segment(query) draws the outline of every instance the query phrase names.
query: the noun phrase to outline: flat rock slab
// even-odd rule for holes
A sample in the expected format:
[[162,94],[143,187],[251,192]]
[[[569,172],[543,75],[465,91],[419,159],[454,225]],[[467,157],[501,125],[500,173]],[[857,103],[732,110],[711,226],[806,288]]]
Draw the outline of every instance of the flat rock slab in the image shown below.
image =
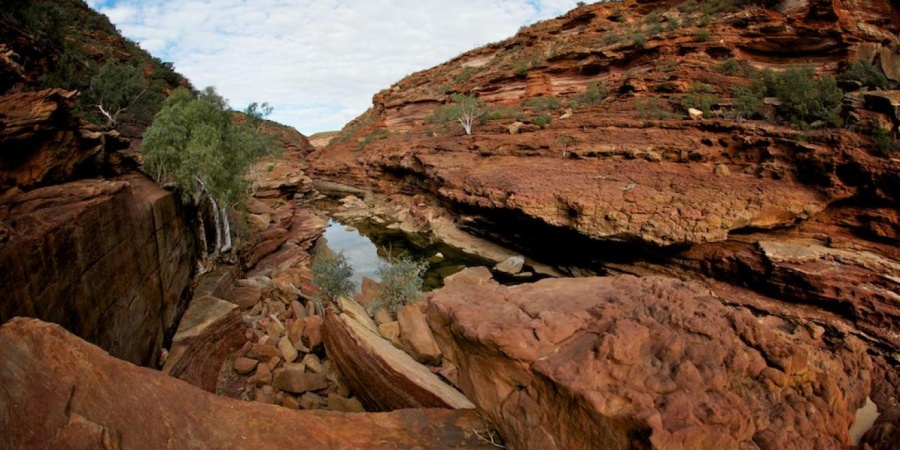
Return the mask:
[[379,335],[346,315],[339,315],[329,312],[326,316],[323,331],[327,353],[335,363],[365,406],[369,411],[388,411],[400,409],[434,407],[464,409],[474,408],[473,404],[462,394],[450,385],[443,382],[426,367],[420,364]]
[[[475,164],[471,155],[463,153],[419,155],[429,172],[442,181],[439,196],[455,203],[488,209],[497,208],[515,210],[551,225],[568,227],[592,238],[631,238],[658,245],[691,244],[725,240],[730,231],[747,227],[770,228],[795,224],[796,220],[807,219],[824,208],[825,203],[815,191],[795,182],[766,180],[747,174],[736,174],[730,177],[716,177],[712,168],[668,162],[650,163],[640,160],[565,160],[557,158],[521,158],[505,156],[491,157],[491,164]],[[473,185],[483,187],[474,191]]]
[[357,448],[418,448],[483,449],[494,448],[479,440],[471,431],[485,426],[473,410],[409,410],[390,413],[347,414],[330,412],[289,410],[285,408],[218,397],[158,372],[138,367],[111,357],[104,351],[77,338],[58,326],[31,319],[16,318],[0,328],[0,412],[0,432],[4,447],[20,449],[61,448],[161,449],[166,448],[220,449],[237,448],[281,449],[302,447],[312,449]]
[[633,276],[544,280],[533,284],[508,287],[492,282],[476,285],[464,272],[432,296],[428,317],[446,359],[458,368],[459,387],[495,422],[513,449],[585,448],[724,449],[752,448],[776,449],[799,448],[840,449],[849,443],[848,432],[856,410],[865,402],[872,378],[872,364],[860,340],[808,323],[789,322],[774,316],[758,316],[743,308],[727,307],[710,291],[695,284],[659,277],[638,278]]

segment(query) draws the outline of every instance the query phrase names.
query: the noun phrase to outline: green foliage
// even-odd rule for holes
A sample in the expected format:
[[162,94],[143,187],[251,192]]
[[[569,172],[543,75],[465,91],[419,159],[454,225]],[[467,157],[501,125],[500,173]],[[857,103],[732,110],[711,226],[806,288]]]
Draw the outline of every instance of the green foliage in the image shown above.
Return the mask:
[[775,72],[769,69],[754,74],[750,88],[737,89],[736,94],[737,103],[736,109],[746,117],[750,117],[758,111],[765,97],[778,97],[782,103],[778,110],[781,115],[789,121],[804,128],[814,121],[821,120],[833,126],[840,126],[840,107],[843,95],[834,78],[826,74],[816,79],[816,70],[810,66],[791,68],[781,72]]
[[428,266],[427,262],[418,262],[408,257],[400,257],[398,258],[389,258],[388,262],[379,266],[377,273],[381,279],[380,284],[379,300],[375,308],[386,306],[393,316],[403,306],[422,300],[421,291],[425,273]]
[[562,107],[563,99],[555,97],[546,97],[543,96],[539,97],[534,97],[523,101],[522,106],[526,107],[532,110],[532,111],[540,113],[548,111],[555,111]]
[[320,290],[312,297],[319,312],[324,311],[325,302],[334,302],[338,297],[351,295],[355,289],[351,280],[353,270],[343,252],[336,253],[325,249],[314,257],[310,268],[311,276],[311,282]]
[[716,71],[723,74],[730,75],[738,75],[743,73],[743,70],[738,60],[734,58],[728,58],[727,60],[723,61],[717,66]]
[[855,60],[844,73],[840,75],[838,79],[843,80],[856,81],[866,86],[883,89],[887,89],[890,85],[888,80],[884,74],[876,66],[870,62],[861,60]]
[[681,116],[670,111],[656,98],[651,98],[636,103],[636,108],[639,118],[661,120],[666,120],[681,119]]
[[638,31],[632,36],[632,43],[638,48],[644,48],[646,44],[646,38],[642,33]]
[[583,1],[578,1],[576,4],[577,7],[579,8],[584,6],[587,4]]
[[670,17],[667,21],[666,29],[669,31],[673,31],[677,29],[681,26],[681,24],[680,20],[676,17]]
[[142,149],[146,169],[160,181],[171,182],[180,190],[183,202],[198,201],[206,195],[222,205],[234,205],[240,203],[246,195],[246,183],[242,176],[253,162],[275,151],[272,139],[263,135],[249,125],[261,117],[252,117],[241,125],[235,124],[226,101],[211,88],[206,88],[196,99],[188,90],[181,88],[173,93],[144,135]]
[[120,114],[124,112],[145,93],[148,87],[148,80],[144,79],[141,69],[134,66],[118,64],[108,60],[91,80],[89,89],[85,94],[83,105],[90,105],[95,116],[99,119],[105,121],[107,126],[112,127],[116,126]]
[[494,108],[490,108],[485,116],[487,120],[493,120],[514,119],[521,120],[524,116],[522,109],[518,108],[500,107],[496,107]]
[[589,84],[585,92],[576,97],[576,101],[580,104],[585,105],[591,105],[600,103],[608,97],[608,91],[603,81]]
[[710,34],[709,30],[700,30],[696,33],[695,33],[693,37],[696,42],[706,42],[709,40]]
[[367,147],[368,145],[377,140],[382,140],[388,138],[390,134],[387,130],[375,130],[367,135],[362,139],[357,147],[357,152],[361,151]]
[[892,153],[897,151],[898,146],[897,141],[893,139],[891,131],[880,126],[876,126],[873,132],[873,138],[875,142],[875,150],[878,155],[886,157],[890,156]]
[[540,115],[532,120],[532,124],[533,123],[541,127],[542,129],[547,127],[552,121],[552,116],[548,115]]
[[623,35],[613,32],[606,32],[601,38],[601,43],[604,45],[611,45],[619,42],[623,40]]
[[430,123],[445,124],[456,120],[464,129],[467,135],[471,133],[473,124],[476,120],[487,112],[487,108],[484,102],[477,97],[463,94],[453,94],[451,97],[451,103],[436,108],[433,114],[427,119]]

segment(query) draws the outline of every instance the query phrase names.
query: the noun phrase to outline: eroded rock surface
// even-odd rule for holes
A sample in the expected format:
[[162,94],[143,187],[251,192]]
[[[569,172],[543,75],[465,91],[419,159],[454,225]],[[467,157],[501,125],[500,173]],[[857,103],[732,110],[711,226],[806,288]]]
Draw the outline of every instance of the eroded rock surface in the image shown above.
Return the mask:
[[725,307],[713,292],[694,284],[660,277],[639,278],[628,276],[541,281],[535,284],[506,287],[480,277],[478,272],[463,272],[433,295],[428,315],[446,357],[458,370],[459,387],[493,420],[514,448],[748,448],[842,448],[849,443],[848,432],[856,410],[863,405],[871,387],[872,365],[862,341],[811,324],[786,320],[737,307]]
[[0,367],[0,430],[4,446],[11,448],[86,448],[125,449],[196,448],[208,449],[249,448],[281,449],[302,446],[315,449],[350,448],[492,448],[474,436],[473,430],[482,430],[484,425],[473,410],[412,410],[378,414],[345,414],[326,412],[300,412],[258,403],[248,403],[215,396],[155,371],[137,367],[111,357],[100,349],[76,338],[58,326],[31,319],[16,318],[0,328],[0,348],[4,349]]

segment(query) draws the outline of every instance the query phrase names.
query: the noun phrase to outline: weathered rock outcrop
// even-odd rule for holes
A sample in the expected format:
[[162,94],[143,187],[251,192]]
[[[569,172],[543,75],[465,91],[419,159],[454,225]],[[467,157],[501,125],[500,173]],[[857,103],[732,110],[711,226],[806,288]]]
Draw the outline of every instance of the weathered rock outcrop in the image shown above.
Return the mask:
[[171,336],[187,301],[194,262],[193,234],[174,196],[140,175],[128,175],[114,181],[84,180],[46,187],[27,192],[6,192],[0,201],[0,225],[5,235],[0,240],[0,284],[5,290],[0,308],[0,321],[17,316],[30,316],[61,324],[75,334],[101,346],[115,356],[142,365],[154,365],[166,335]]
[[[16,316],[30,316],[61,324],[74,333],[133,363],[154,365],[165,340],[171,337],[188,298],[196,248],[190,223],[176,197],[140,174],[129,171],[134,161],[119,151],[128,146],[114,134],[86,130],[70,113],[74,94],[59,89],[0,97],[0,277],[0,284],[6,291],[0,303],[0,322]],[[88,178],[106,174],[108,179]]]
[[300,442],[304,448],[493,448],[477,439],[473,430],[483,430],[484,425],[473,410],[423,410],[376,414],[345,414],[326,412],[299,412],[260,403],[250,403],[214,396],[165,375],[112,358],[100,349],[74,337],[58,326],[31,319],[16,318],[0,328],[0,348],[4,349],[0,367],[0,430],[4,446],[11,448],[86,448],[125,449],[198,448],[206,449],[247,448],[275,449],[296,447]]
[[660,277],[638,278],[630,276],[551,280],[505,288],[472,269],[456,276],[432,298],[428,316],[446,358],[458,368],[458,385],[494,421],[513,448],[659,448],[845,448],[855,411],[864,404],[871,388],[872,364],[861,341],[808,322],[786,320],[740,307],[725,306],[716,294],[698,285]]
[[396,348],[375,331],[347,315],[328,312],[323,330],[326,350],[346,378],[351,388],[359,395],[367,409],[373,411],[389,411],[408,408],[431,408],[435,407],[463,409],[475,407],[468,399],[401,350]]

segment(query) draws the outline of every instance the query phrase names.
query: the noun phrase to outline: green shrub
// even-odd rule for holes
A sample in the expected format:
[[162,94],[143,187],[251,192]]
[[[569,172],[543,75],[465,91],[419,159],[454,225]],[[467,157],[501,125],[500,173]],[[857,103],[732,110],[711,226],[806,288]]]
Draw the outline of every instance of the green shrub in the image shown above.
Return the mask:
[[636,109],[640,118],[647,119],[665,120],[682,119],[681,115],[671,112],[656,98],[651,98],[636,103]]
[[738,60],[734,58],[730,58],[726,60],[721,62],[716,69],[720,73],[728,75],[740,75],[743,71]]
[[601,39],[601,42],[605,45],[611,45],[619,42],[623,39],[622,35],[617,33],[611,32],[606,32]]
[[418,262],[408,257],[390,258],[388,262],[384,263],[379,267],[377,272],[381,280],[381,288],[379,294],[379,299],[373,307],[375,309],[386,306],[392,315],[404,306],[421,300],[422,296],[421,290],[428,264],[427,262]]
[[736,109],[747,117],[754,115],[762,104],[765,97],[778,97],[781,101],[781,105],[778,109],[780,115],[792,123],[805,128],[814,121],[821,120],[833,126],[840,126],[840,107],[843,95],[834,78],[828,75],[824,75],[816,79],[816,70],[811,66],[791,68],[781,72],[775,72],[769,69],[754,74],[751,87],[738,89],[735,94],[737,100]]
[[643,33],[637,32],[632,36],[632,43],[638,48],[644,48],[646,44],[646,37],[642,34]]
[[552,121],[552,116],[548,115],[541,115],[532,120],[533,123],[541,127],[542,129],[547,127]]
[[390,134],[387,130],[375,130],[370,133],[363,138],[359,143],[356,150],[359,152],[366,148],[370,144],[375,141],[384,139],[388,138]]
[[603,82],[590,83],[585,92],[576,97],[576,101],[580,104],[585,105],[597,104],[600,103],[607,98],[608,94],[607,88]]
[[541,112],[558,110],[563,105],[563,99],[555,97],[545,97],[536,97],[524,100],[522,106],[529,108],[533,111],[540,113]]
[[867,61],[855,60],[844,73],[839,76],[839,80],[847,80],[859,82],[865,86],[884,89],[889,88],[889,82],[885,75],[873,64]]
[[873,137],[875,144],[876,153],[881,156],[887,157],[897,150],[897,142],[894,140],[890,130],[885,129],[879,126],[876,126],[873,132]]
[[669,31],[673,31],[677,29],[681,26],[681,24],[680,20],[676,17],[670,17],[667,21],[666,29]]
[[695,33],[693,37],[696,42],[706,42],[709,40],[710,34],[709,30],[703,29],[705,30],[700,30],[696,33]]
[[351,280],[353,270],[343,252],[335,253],[329,250],[325,250],[318,253],[313,260],[310,270],[312,284],[319,288],[313,299],[319,312],[324,311],[325,302],[334,302],[338,297],[351,295],[354,291],[354,286]]

